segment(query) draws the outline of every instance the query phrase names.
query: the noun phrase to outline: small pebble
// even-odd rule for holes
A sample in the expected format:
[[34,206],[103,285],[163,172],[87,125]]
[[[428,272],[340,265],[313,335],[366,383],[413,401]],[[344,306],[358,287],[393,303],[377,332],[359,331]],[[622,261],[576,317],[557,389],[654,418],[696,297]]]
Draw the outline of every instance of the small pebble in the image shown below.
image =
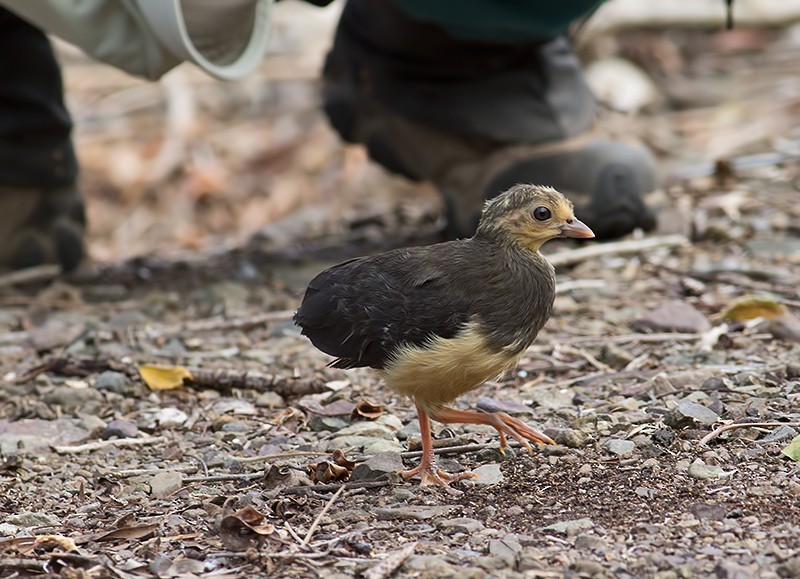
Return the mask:
[[131,438],[136,437],[139,432],[138,426],[132,421],[125,419],[114,419],[107,424],[102,434],[102,438],[106,439],[115,438]]

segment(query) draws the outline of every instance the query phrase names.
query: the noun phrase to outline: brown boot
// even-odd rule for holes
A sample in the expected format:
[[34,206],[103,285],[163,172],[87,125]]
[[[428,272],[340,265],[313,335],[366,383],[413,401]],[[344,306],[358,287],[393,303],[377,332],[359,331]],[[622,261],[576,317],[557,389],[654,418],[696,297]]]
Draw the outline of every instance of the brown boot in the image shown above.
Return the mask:
[[76,185],[50,190],[37,190],[14,187],[0,186],[0,269],[20,269],[45,264],[59,264],[66,273],[79,265],[85,253],[83,238],[86,224],[84,206]]

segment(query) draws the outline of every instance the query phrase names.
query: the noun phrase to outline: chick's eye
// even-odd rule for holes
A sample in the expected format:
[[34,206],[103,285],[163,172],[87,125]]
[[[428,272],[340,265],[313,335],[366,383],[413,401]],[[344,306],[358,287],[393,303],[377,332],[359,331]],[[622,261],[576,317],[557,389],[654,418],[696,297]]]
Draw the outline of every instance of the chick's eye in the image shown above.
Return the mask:
[[544,221],[550,219],[552,215],[550,209],[543,206],[539,206],[534,209],[533,214],[534,218],[539,221]]

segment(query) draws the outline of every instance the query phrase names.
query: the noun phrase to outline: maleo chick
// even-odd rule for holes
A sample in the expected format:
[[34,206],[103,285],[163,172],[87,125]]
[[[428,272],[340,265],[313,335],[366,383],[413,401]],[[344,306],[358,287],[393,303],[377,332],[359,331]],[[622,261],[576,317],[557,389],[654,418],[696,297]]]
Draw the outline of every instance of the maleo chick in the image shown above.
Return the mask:
[[403,473],[406,479],[419,474],[423,484],[443,484],[469,477],[470,473],[450,474],[435,467],[429,418],[445,423],[487,424],[497,429],[503,449],[508,435],[530,450],[529,441],[553,445],[552,439],[503,412],[485,413],[452,409],[448,404],[514,365],[533,341],[551,314],[555,293],[555,271],[538,250],[548,240],[561,237],[590,238],[595,234],[573,215],[573,204],[555,189],[541,186],[517,185],[486,203],[475,237],[427,246],[393,250],[378,255],[353,259],[323,271],[311,281],[293,320],[318,349],[336,358],[329,366],[346,369],[367,366],[380,370],[388,387],[413,399],[420,421],[423,454],[419,466]]

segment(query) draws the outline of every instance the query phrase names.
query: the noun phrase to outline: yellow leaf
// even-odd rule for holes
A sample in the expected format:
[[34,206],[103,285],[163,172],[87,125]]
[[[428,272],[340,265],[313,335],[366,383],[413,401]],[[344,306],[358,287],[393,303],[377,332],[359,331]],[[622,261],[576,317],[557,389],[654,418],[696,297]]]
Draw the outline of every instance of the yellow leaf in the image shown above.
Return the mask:
[[169,366],[144,364],[136,367],[141,377],[150,389],[156,391],[174,389],[183,385],[185,380],[193,380],[192,374],[187,368],[180,366]]
[[758,318],[773,319],[783,315],[787,312],[782,304],[770,298],[750,296],[746,296],[736,301],[722,313],[722,318],[730,320],[742,322]]

